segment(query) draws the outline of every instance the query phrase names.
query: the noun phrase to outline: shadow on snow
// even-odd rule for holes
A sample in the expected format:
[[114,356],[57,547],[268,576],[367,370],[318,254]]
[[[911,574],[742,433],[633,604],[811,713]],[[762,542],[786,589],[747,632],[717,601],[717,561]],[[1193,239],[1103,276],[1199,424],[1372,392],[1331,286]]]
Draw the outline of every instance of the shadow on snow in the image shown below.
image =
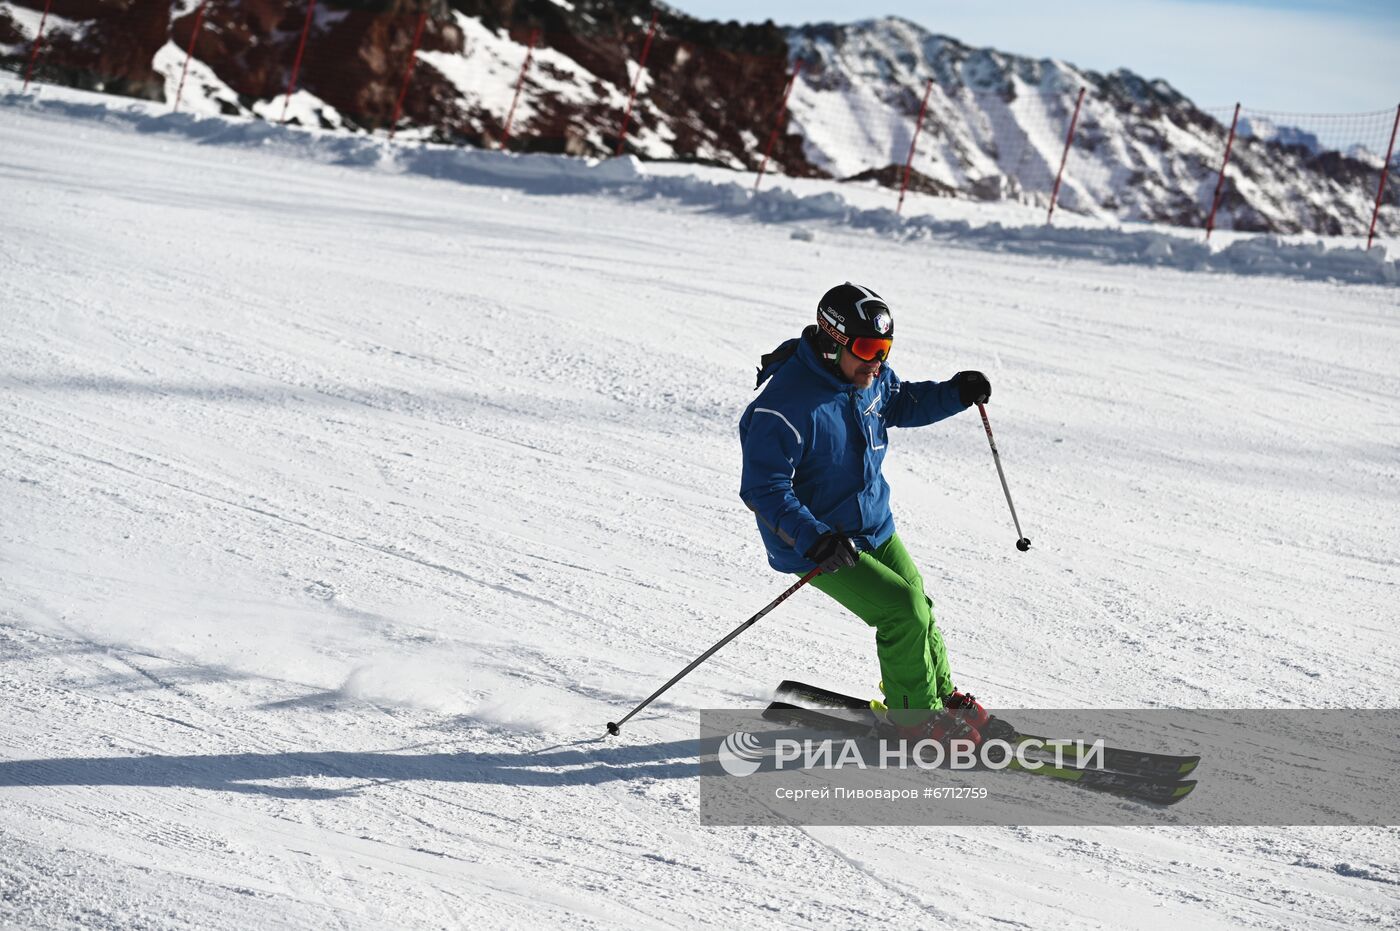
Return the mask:
[[[418,754],[394,752],[298,752],[195,755],[155,755],[136,757],[80,757],[0,762],[0,787],[85,786],[127,786],[189,788],[257,794],[290,799],[331,799],[354,794],[370,785],[410,781],[457,782],[522,787],[587,786],[619,781],[681,779],[698,775],[697,757],[714,754],[718,741],[684,740],[633,746],[601,746],[606,738],[599,737],[535,751],[511,753],[463,752]],[[364,784],[345,787],[274,784],[286,780],[357,780]]]

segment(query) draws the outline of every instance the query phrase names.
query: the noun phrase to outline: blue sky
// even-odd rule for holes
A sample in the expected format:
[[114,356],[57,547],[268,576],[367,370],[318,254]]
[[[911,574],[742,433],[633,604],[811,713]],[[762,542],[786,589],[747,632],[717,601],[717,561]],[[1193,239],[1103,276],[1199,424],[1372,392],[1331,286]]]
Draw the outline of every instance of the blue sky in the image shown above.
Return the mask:
[[1150,78],[1163,77],[1201,106],[1224,106],[1239,101],[1254,109],[1308,113],[1333,113],[1383,110],[1400,104],[1400,0],[1233,0],[1228,4],[1194,0],[983,0],[866,0],[669,0],[687,13],[705,18],[757,21],[770,18],[782,24],[827,20],[845,22],[882,15],[899,15],[969,44],[1038,57],[1053,57],[1102,72],[1122,66]]

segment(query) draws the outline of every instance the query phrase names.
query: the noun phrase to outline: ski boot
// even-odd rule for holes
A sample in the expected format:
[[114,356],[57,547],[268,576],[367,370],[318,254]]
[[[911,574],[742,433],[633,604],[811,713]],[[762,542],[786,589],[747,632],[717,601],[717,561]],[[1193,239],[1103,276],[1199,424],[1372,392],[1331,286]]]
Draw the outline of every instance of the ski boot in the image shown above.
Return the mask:
[[[970,695],[956,691],[943,700],[943,710],[931,711],[926,719],[910,725],[898,725],[889,719],[889,709],[882,699],[871,699],[871,711],[901,738],[915,742],[926,739],[948,746],[951,740],[970,740],[974,746],[982,744],[983,737],[978,728],[987,723],[989,716],[979,703]],[[885,691],[881,680],[878,687],[883,698]]]
[[955,690],[950,695],[943,698],[944,707],[957,713],[969,723],[976,727],[984,740],[992,740],[996,739],[1014,741],[1017,736],[1015,727],[1008,722],[990,714],[972,695]]
[[970,694],[955,690],[949,695],[942,697],[943,708],[956,712],[974,727],[981,728],[985,726],[990,719],[990,715],[980,703]]
[[956,713],[946,710],[929,712],[929,718],[914,724],[894,727],[895,734],[900,738],[913,743],[924,740],[930,740],[952,750],[953,741],[968,741],[975,748],[983,742],[983,737],[979,730]]
[[[975,728],[982,728],[992,718],[982,705],[969,693],[964,693],[959,690],[955,690],[948,695],[941,698],[943,708],[956,712]],[[869,701],[871,709],[877,716],[887,720],[888,707],[882,699],[885,695],[883,679],[877,684],[882,698]]]

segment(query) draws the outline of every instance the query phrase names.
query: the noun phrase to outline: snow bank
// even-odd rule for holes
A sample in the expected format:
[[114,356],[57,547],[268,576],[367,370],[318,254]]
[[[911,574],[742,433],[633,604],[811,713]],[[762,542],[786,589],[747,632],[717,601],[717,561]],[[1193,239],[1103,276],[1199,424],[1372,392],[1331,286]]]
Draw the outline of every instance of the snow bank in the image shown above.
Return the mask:
[[222,116],[165,113],[160,106],[136,102],[112,102],[95,95],[62,91],[38,98],[11,92],[0,96],[0,106],[19,107],[60,116],[128,126],[137,132],[178,134],[211,145],[263,148],[322,162],[429,176],[469,184],[504,186],[544,195],[615,190],[629,198],[664,197],[770,223],[827,222],[907,240],[928,239],[985,250],[1133,265],[1371,284],[1400,285],[1400,260],[1389,259],[1383,246],[1371,250],[1314,243],[1289,243],[1272,236],[1238,238],[1221,248],[1184,238],[1179,232],[1004,225],[1000,223],[899,216],[889,209],[858,209],[836,191],[803,196],[778,186],[756,193],[734,182],[706,180],[695,176],[657,176],[631,156],[605,160],[491,151],[412,142],[394,143],[382,137],[354,136]]

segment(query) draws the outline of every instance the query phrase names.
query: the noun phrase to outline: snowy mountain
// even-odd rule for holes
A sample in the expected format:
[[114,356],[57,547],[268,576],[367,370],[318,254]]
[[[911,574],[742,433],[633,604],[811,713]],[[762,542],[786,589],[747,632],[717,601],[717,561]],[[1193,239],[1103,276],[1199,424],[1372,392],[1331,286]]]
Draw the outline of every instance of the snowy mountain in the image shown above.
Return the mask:
[[1315,155],[1325,150],[1317,135],[1294,126],[1279,125],[1268,118],[1244,116],[1239,120],[1238,133],[1240,138],[1251,138],[1275,142],[1287,146],[1300,146]]
[[[1060,200],[1063,209],[1097,217],[1201,226],[1209,209],[1227,129],[1166,83],[1121,70],[1106,74],[965,45],[898,18],[790,27],[700,21],[663,6],[625,148],[649,159],[680,159],[752,170],[759,165],[791,67],[800,66],[786,130],[776,140],[769,168],[794,176],[867,180],[898,187],[927,79],[934,80],[910,186],[917,192],[966,198],[1047,204],[1078,88],[1088,89]],[[434,0],[402,113],[418,138],[486,146],[499,144],[532,31],[540,32],[511,127],[511,148],[589,155],[612,153],[652,8],[643,2]],[[1327,152],[1307,133],[1254,120],[1237,143],[1216,226],[1244,231],[1356,234],[1369,224],[1377,159],[1373,154]],[[416,26],[417,3],[347,2],[318,6],[288,119],[334,129],[383,129],[390,123]],[[171,4],[76,4],[52,21],[41,74],[45,79],[155,99],[173,100],[196,19],[193,0]],[[209,0],[196,43],[186,109],[281,119],[284,93],[305,9],[268,0]],[[11,68],[21,69],[43,0],[0,2],[0,48]],[[1400,230],[1400,209],[1383,211],[1382,231]],[[1386,203],[1400,208],[1400,185],[1394,185]]]
[[[1044,200],[1053,184],[1079,87],[1088,88],[1061,194],[1061,205],[1086,213],[1191,226],[1203,225],[1216,181],[1228,129],[1162,80],[1149,81],[1123,69],[1105,75],[1056,60],[1036,60],[968,46],[900,19],[888,18],[846,26],[818,25],[790,31],[792,56],[805,64],[792,109],[810,160],[837,176],[849,176],[860,166],[903,161],[926,80],[933,77],[925,129],[915,167],[934,190],[980,197]],[[1375,178],[1374,167],[1351,157],[1299,147],[1296,135],[1277,130],[1236,141],[1217,224],[1238,230],[1336,233],[1364,229],[1370,218]],[[884,134],[854,132],[856,127],[890,127]],[[891,113],[911,116],[901,123],[888,117]]]

